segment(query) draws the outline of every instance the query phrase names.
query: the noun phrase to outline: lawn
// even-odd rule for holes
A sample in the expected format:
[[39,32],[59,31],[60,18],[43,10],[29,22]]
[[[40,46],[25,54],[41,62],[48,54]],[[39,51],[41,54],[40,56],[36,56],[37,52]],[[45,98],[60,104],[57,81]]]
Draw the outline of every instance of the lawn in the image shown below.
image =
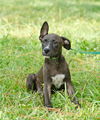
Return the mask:
[[[85,51],[89,52],[94,51],[100,51],[100,1],[98,0],[37,0],[0,0],[0,120],[62,120],[93,120],[100,119],[100,55],[90,54],[82,54],[78,51]],[[67,95],[63,91],[57,92],[52,96],[52,102],[54,109],[49,110],[43,106],[43,97],[36,93],[27,92],[25,83],[27,75],[30,73],[34,73],[38,72],[43,63],[44,57],[42,56],[41,45],[39,39],[39,35],[41,26],[44,21],[48,21],[50,28],[50,33],[56,33],[66,37],[71,40],[73,50],[68,51],[63,48],[63,54],[69,64],[70,69],[73,83],[76,90],[76,94],[82,106],[83,107],[76,110],[74,104],[71,103]]]

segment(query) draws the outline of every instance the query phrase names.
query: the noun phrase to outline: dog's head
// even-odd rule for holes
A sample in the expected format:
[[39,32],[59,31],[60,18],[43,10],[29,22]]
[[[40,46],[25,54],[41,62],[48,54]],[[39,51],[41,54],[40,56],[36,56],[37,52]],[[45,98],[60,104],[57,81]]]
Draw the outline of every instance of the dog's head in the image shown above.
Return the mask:
[[62,46],[66,49],[68,50],[71,49],[71,45],[70,41],[66,38],[58,35],[56,34],[48,34],[49,28],[49,26],[47,22],[44,22],[41,28],[40,33],[39,39],[41,40],[42,46],[42,52],[44,56],[55,57],[59,56],[60,53],[61,55],[62,50]]

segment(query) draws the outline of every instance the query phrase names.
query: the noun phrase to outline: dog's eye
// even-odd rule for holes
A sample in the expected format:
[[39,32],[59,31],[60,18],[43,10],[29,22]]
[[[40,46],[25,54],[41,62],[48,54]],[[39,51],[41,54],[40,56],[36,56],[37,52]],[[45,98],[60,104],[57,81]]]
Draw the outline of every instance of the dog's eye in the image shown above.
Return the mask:
[[52,40],[54,44],[57,44],[57,41],[56,40]]
[[54,38],[52,41],[55,42]]
[[42,41],[46,42],[49,40],[45,39]]

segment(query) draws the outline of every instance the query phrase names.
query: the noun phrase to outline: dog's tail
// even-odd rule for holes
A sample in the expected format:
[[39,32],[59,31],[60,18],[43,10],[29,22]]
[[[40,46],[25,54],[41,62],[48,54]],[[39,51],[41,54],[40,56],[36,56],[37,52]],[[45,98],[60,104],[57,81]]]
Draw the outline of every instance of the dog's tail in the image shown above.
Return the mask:
[[36,82],[36,78],[37,80],[36,75],[37,74],[29,74],[27,78],[26,83],[27,91],[33,90],[32,91],[32,92],[35,91],[37,91]]

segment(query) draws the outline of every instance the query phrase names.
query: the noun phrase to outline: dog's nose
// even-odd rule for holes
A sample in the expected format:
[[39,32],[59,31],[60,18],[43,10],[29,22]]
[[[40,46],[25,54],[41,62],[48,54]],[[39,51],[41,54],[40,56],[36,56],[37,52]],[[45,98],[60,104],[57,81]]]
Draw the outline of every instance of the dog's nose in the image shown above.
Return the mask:
[[49,48],[44,48],[44,52],[47,54],[50,50]]

